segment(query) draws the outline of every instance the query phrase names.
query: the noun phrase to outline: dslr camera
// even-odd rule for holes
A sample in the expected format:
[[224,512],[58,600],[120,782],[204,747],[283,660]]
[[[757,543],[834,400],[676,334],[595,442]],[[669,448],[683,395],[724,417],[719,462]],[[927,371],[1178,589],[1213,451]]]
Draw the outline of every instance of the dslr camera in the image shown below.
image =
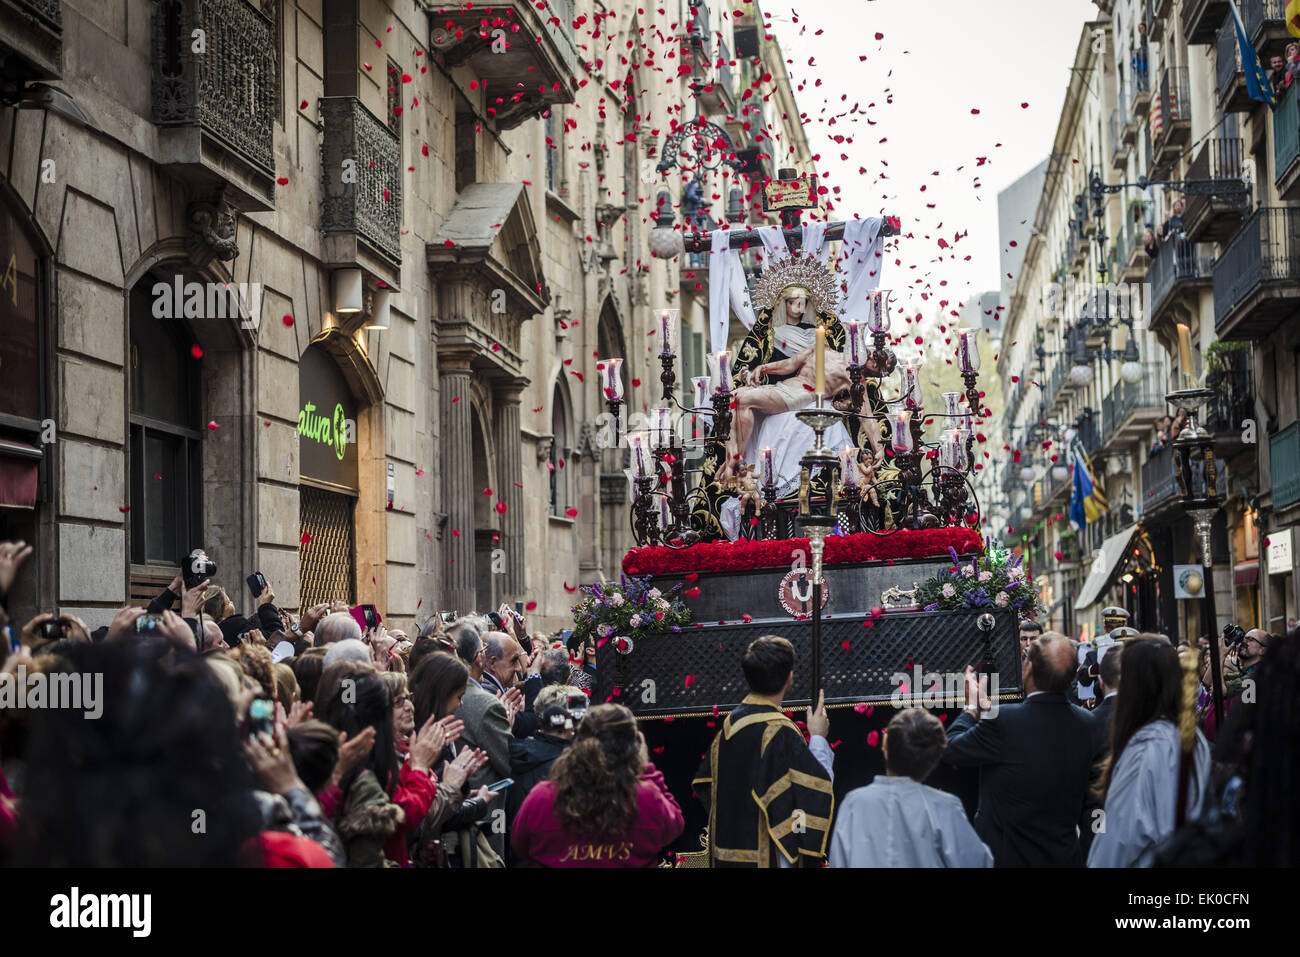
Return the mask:
[[1230,623],[1223,629],[1223,637],[1226,645],[1232,648],[1238,648],[1245,641],[1246,633],[1240,626],[1234,623]]
[[589,698],[584,694],[568,694],[564,707],[553,706],[546,709],[540,717],[540,722],[543,730],[550,731],[575,730],[586,714],[589,708]]
[[210,559],[202,548],[196,548],[180,560],[180,565],[184,586],[189,590],[205,579],[210,579],[216,574],[217,568],[216,563]]

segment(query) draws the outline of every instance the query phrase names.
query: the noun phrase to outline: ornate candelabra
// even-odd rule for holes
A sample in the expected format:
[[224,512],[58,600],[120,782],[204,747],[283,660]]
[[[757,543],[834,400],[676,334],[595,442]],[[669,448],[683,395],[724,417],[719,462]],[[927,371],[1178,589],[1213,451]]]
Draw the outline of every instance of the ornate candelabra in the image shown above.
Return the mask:
[[660,536],[658,517],[653,505],[654,497],[652,491],[655,480],[652,475],[634,477],[635,494],[632,502],[634,534],[638,543],[647,544],[655,542]]
[[1216,721],[1221,726],[1223,709],[1221,679],[1222,667],[1219,651],[1217,615],[1213,577],[1213,562],[1211,532],[1213,518],[1221,506],[1218,469],[1215,461],[1213,437],[1197,422],[1199,407],[1216,395],[1212,389],[1190,387],[1165,394],[1166,401],[1188,413],[1188,422],[1172,444],[1176,475],[1183,507],[1194,523],[1204,572],[1205,589],[1202,607],[1202,629],[1209,638],[1213,699]]
[[[844,413],[824,405],[824,397],[820,392],[813,407],[796,411],[795,415],[815,432],[814,446],[801,458],[800,525],[809,536],[812,562],[812,645],[810,702],[815,708],[821,683],[821,608],[823,588],[823,558],[825,537],[835,528],[837,476],[840,457],[824,444],[824,434],[827,428],[844,418]],[[814,498],[809,487],[813,471],[819,471],[826,479],[826,492],[821,498]]]

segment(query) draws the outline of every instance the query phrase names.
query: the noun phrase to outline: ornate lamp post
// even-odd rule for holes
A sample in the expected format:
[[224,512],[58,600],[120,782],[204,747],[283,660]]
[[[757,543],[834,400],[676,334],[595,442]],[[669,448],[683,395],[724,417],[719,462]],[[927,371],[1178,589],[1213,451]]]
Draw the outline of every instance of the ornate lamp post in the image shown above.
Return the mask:
[[1188,424],[1171,444],[1182,506],[1194,523],[1204,571],[1205,591],[1202,607],[1203,629],[1209,637],[1213,700],[1216,725],[1221,726],[1223,714],[1221,679],[1222,665],[1220,660],[1214,584],[1211,533],[1212,521],[1222,502],[1213,438],[1197,421],[1197,413],[1200,406],[1215,396],[1213,390],[1202,388],[1189,388],[1168,393],[1165,397],[1168,402],[1188,413]]

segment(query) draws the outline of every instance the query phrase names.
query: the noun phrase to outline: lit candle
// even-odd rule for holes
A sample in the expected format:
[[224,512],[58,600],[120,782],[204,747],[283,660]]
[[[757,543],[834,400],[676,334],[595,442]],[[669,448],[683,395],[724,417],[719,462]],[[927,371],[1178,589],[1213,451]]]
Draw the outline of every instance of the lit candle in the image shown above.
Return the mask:
[[611,401],[624,399],[621,372],[622,358],[609,358],[599,362],[603,367],[603,391],[606,399]]
[[716,354],[713,385],[714,391],[726,393],[731,391],[731,386],[728,355],[726,351],[721,351]]
[[675,348],[676,340],[675,329],[678,310],[674,309],[663,309],[661,313],[661,325],[662,337],[661,356],[672,356],[676,354]]
[[649,475],[649,458],[646,453],[646,443],[647,437],[645,432],[637,432],[628,434],[628,441],[633,453],[633,461],[636,477],[643,478]]
[[651,409],[651,426],[650,433],[654,449],[671,448],[672,431],[670,410],[666,407],[656,407]]
[[902,378],[902,389],[904,406],[908,409],[921,409],[919,384],[910,357],[900,369],[900,374]]
[[977,372],[980,367],[980,358],[975,330],[958,330],[958,350],[961,372]]
[[857,319],[852,319],[847,322],[849,347],[850,365],[859,366],[863,364],[861,357],[865,350],[862,340],[862,329]]
[[890,326],[890,321],[888,311],[888,302],[889,290],[874,290],[871,295],[871,303],[868,321],[868,328],[874,333],[888,333]]
[[697,409],[707,408],[709,404],[710,378],[707,376],[698,376],[691,379],[693,391],[693,407]]
[[839,451],[841,467],[842,484],[847,487],[855,487],[859,485],[859,480],[857,463],[860,450],[856,447],[850,446],[844,446]]
[[760,453],[763,484],[771,486],[775,486],[774,454],[772,448],[763,448]]
[[824,325],[818,324],[815,334],[815,391],[819,397],[825,395],[825,339],[826,331]]
[[892,424],[892,438],[891,443],[893,450],[897,453],[904,453],[911,452],[914,448],[910,429],[911,411],[899,411],[891,414]]
[[1190,331],[1187,325],[1180,323],[1176,325],[1179,344],[1181,365],[1183,373],[1189,380],[1194,377],[1194,368],[1192,358]]

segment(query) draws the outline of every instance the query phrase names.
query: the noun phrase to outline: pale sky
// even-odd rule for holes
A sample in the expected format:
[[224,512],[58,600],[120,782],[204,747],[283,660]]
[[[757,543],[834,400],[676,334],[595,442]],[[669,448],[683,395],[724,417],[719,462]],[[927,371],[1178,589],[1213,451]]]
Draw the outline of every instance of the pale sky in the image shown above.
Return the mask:
[[[886,262],[882,285],[899,291],[894,315],[934,316],[940,299],[948,299],[945,315],[974,293],[999,289],[997,193],[1043,160],[1051,149],[1080,32],[1098,13],[1091,0],[809,0],[794,4],[767,2],[762,8],[783,48],[800,109],[809,115],[804,127],[826,186],[840,186],[833,219],[889,213],[901,217],[904,233],[913,233]],[[919,298],[924,286],[908,286],[920,277],[929,287],[929,300]],[[852,137],[852,142],[836,143],[835,135]],[[841,117],[856,104],[860,113]]]

